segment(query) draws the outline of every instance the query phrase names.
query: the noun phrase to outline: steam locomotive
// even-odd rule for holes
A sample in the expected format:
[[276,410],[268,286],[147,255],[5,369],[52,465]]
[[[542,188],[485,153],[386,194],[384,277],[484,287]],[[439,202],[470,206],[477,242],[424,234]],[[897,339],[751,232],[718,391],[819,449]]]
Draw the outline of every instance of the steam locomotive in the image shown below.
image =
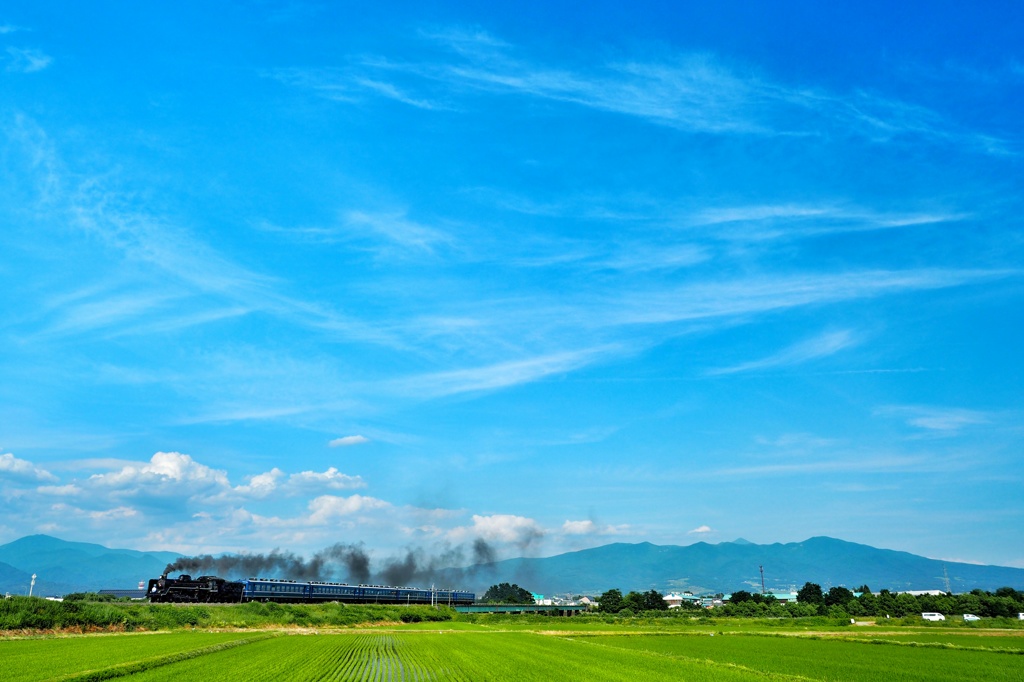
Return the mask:
[[165,574],[148,582],[147,595],[151,602],[178,602],[237,603],[250,601],[292,603],[343,602],[349,603],[470,605],[475,601],[475,593],[448,589],[426,589],[372,585],[351,585],[344,583],[314,581],[306,582],[279,579],[251,578],[240,581],[230,581],[214,576],[201,576],[193,579],[188,573],[172,578]]

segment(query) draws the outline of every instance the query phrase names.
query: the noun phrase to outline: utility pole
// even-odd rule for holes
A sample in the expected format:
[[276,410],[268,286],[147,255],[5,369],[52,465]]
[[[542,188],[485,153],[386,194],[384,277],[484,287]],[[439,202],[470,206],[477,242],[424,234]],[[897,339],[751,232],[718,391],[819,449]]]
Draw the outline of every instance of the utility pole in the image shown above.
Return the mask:
[[763,565],[759,565],[760,575],[761,575],[762,589],[762,595],[766,593],[765,587],[764,576]]
[[37,576],[36,574],[32,574],[31,578],[29,596],[31,597],[33,592],[34,586],[36,582]]

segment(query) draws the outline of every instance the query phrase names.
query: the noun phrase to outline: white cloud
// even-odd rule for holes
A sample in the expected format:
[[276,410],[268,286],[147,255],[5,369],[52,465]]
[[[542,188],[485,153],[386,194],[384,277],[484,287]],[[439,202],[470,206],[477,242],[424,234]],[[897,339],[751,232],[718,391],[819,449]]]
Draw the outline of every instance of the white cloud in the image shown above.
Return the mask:
[[6,50],[9,56],[8,64],[6,68],[8,72],[31,73],[40,71],[48,67],[52,61],[52,58],[39,50],[27,48],[17,48],[10,45]]
[[600,525],[591,520],[584,520],[576,521],[566,520],[561,527],[563,535],[617,535],[627,533],[630,529],[629,524],[609,525]]
[[990,423],[992,417],[986,413],[970,409],[909,405],[905,406],[887,406],[877,409],[875,414],[903,417],[909,425],[938,434],[953,435],[965,428],[971,426]]
[[710,370],[707,374],[714,375],[731,374],[750,371],[797,365],[805,362],[830,356],[858,344],[859,340],[851,330],[839,330],[841,331],[828,332],[793,345],[765,358],[728,367]]
[[249,497],[260,498],[268,496],[278,488],[278,481],[285,476],[284,472],[275,467],[271,471],[250,477],[247,484],[238,486],[233,489],[234,492],[245,497]]
[[[329,99],[354,103],[373,94],[427,109],[442,96],[470,95],[481,92],[532,97],[624,115],[684,131],[716,134],[769,135],[826,135],[837,130],[882,143],[909,134],[940,143],[958,144],[980,153],[1006,154],[1004,141],[960,128],[930,109],[862,91],[836,93],[810,87],[774,82],[755,72],[733,68],[711,54],[683,53],[659,62],[623,61],[578,71],[544,65],[515,57],[513,47],[484,33],[469,37],[460,32],[440,32],[423,36],[453,51],[453,59],[421,63],[365,58],[346,70],[281,70],[269,74],[288,84],[309,89]],[[393,74],[407,76],[403,91],[391,84]]]
[[597,530],[597,526],[593,521],[589,520],[574,521],[566,520],[563,524],[562,529],[565,534],[574,535],[582,535],[595,533]]
[[687,534],[694,535],[703,535],[715,532],[710,526],[706,525],[702,525],[687,532]]
[[787,433],[772,439],[764,437],[758,437],[754,440],[759,444],[783,449],[794,450],[811,450],[838,445],[839,441],[835,439],[824,438],[806,433]]
[[57,477],[44,469],[37,467],[27,460],[23,460],[16,457],[11,453],[0,454],[0,476],[5,474],[11,477],[23,479],[43,481],[56,481]]
[[363,444],[369,442],[369,439],[361,435],[352,435],[348,436],[340,437],[332,440],[328,443],[329,447],[346,447]]
[[568,372],[590,364],[600,357],[609,355],[619,347],[604,346],[576,351],[564,352],[499,363],[487,366],[429,374],[400,381],[394,384],[403,391],[416,395],[437,397],[467,392],[492,390],[539,380],[549,375]]
[[138,511],[130,507],[121,506],[119,507],[105,510],[89,512],[88,515],[91,519],[104,521],[125,519],[134,517],[138,515]]
[[82,488],[74,484],[66,484],[68,485],[52,486],[40,486],[36,488],[37,492],[44,495],[50,495],[62,497],[66,497],[78,495],[82,492]]
[[320,489],[330,489],[339,490],[343,489],[364,488],[366,484],[360,476],[353,476],[342,473],[333,466],[322,472],[307,471],[290,475],[288,483],[289,487],[297,490]]
[[175,452],[156,452],[148,464],[124,466],[120,471],[106,474],[94,474],[88,479],[92,483],[104,487],[125,489],[133,492],[141,492],[144,488],[149,494],[158,490],[171,493],[181,490],[189,490],[194,492],[207,487],[227,488],[230,484],[224,471],[216,470],[196,462],[188,455]]
[[473,537],[478,537],[486,540],[513,544],[524,547],[543,537],[545,533],[544,529],[534,520],[526,517],[504,514],[497,514],[488,516],[472,515],[472,526],[452,529],[449,533],[449,537],[457,542]]
[[435,228],[426,226],[409,219],[404,212],[384,213],[376,213],[361,211],[349,211],[343,217],[346,229],[368,233],[384,239],[391,244],[406,250],[433,253],[439,245],[453,245],[453,238]]
[[419,108],[430,110],[439,108],[438,105],[426,100],[414,98],[405,93],[392,83],[366,78],[356,78],[355,83],[360,86],[373,91],[382,96]]
[[336,518],[350,516],[362,512],[391,508],[390,503],[376,498],[356,494],[348,497],[344,497],[329,495],[320,496],[311,501],[308,506],[311,513],[308,520],[313,524],[325,524]]

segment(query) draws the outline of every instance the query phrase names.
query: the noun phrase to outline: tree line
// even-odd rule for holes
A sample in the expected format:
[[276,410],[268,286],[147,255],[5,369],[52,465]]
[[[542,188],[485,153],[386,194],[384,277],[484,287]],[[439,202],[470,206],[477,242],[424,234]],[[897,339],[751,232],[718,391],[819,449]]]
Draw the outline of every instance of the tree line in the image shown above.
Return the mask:
[[619,589],[612,589],[603,593],[599,598],[599,612],[624,615],[633,615],[647,611],[667,611],[669,607],[660,592],[654,589],[643,593],[632,591],[624,596]]
[[978,589],[962,594],[916,595],[897,593],[884,589],[874,594],[866,584],[852,591],[844,587],[832,587],[826,592],[816,583],[807,582],[797,593],[797,603],[782,604],[774,596],[738,591],[732,594],[729,602],[714,609],[715,615],[758,617],[786,617],[823,616],[846,618],[863,616],[899,618],[924,612],[937,612],[950,615],[972,614],[988,618],[1005,617],[1016,618],[1018,613],[1024,612],[1024,593],[1009,587],[1003,587],[991,592]]

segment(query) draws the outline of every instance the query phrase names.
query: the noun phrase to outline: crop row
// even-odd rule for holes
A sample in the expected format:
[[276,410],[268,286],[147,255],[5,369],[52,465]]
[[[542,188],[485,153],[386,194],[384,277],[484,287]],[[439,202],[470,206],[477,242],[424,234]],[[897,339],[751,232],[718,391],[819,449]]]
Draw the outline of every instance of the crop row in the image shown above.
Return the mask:
[[[959,680],[963,679],[1020,680],[1022,657],[991,650],[929,646],[875,646],[871,640],[746,635],[650,634],[633,635],[603,634],[560,636],[511,631],[444,631],[442,630],[355,632],[341,634],[273,636],[241,646],[253,637],[202,635],[110,636],[24,642],[0,642],[0,654],[22,651],[21,674],[4,676],[17,682],[52,678],[91,680],[122,676],[134,682],[187,679],[218,680],[358,680],[372,682],[411,682],[499,680],[572,680],[615,681],[624,679],[717,681],[762,680]],[[51,666],[31,676],[23,672],[27,654]],[[19,659],[3,657],[6,674],[9,662]],[[53,666],[55,658],[65,667]]]
[[1022,662],[1020,656],[1004,654],[1008,649],[992,650],[931,646],[886,646],[884,640],[875,639],[862,641],[830,638],[772,637],[748,635],[701,636],[697,635],[643,636],[590,637],[582,638],[603,647],[644,652],[683,661],[712,660],[722,664],[733,664],[764,673],[780,673],[826,680],[875,680],[880,679],[941,682],[967,679],[1002,680],[1021,680]]
[[[458,681],[499,680],[588,680],[613,682],[624,679],[717,681],[762,680],[767,676],[732,664],[720,665],[705,661],[681,661],[673,658],[607,647],[594,647],[575,641],[529,633],[421,633],[281,637],[241,650],[230,651],[153,670],[132,677],[133,682],[201,678],[208,682],[223,680],[355,680],[373,682],[448,680]],[[790,679],[784,675],[769,675],[769,679]]]
[[241,639],[252,638],[251,634],[235,633],[176,632],[163,634],[99,636],[21,639],[0,641],[0,657],[5,682],[25,682],[38,679],[49,679],[170,654],[201,649]]

